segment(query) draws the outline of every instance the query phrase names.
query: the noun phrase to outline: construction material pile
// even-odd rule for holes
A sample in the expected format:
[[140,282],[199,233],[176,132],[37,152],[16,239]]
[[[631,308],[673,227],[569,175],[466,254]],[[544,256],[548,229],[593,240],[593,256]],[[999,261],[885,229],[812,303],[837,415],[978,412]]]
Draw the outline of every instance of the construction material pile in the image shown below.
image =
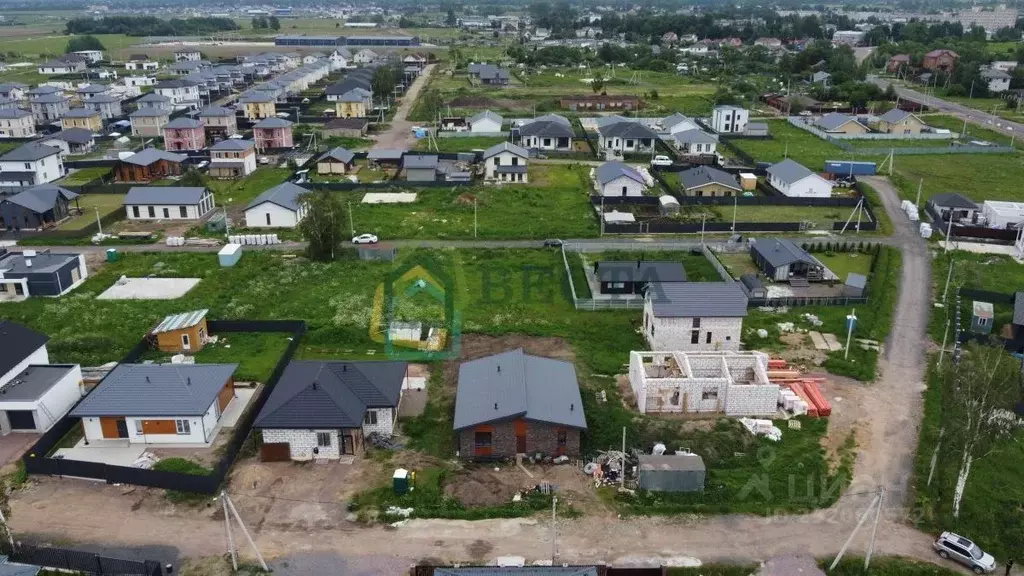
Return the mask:
[[822,392],[820,387],[826,379],[818,377],[807,377],[798,370],[790,369],[787,362],[781,359],[770,359],[767,372],[769,381],[780,385],[780,403],[786,410],[798,415],[806,414],[812,417],[829,417],[832,412],[832,406]]

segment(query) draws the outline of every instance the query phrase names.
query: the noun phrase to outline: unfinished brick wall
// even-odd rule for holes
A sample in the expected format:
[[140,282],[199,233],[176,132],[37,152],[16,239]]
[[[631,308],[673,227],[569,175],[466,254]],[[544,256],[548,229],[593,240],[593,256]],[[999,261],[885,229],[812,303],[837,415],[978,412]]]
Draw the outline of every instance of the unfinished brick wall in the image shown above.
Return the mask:
[[[564,428],[552,424],[533,422],[528,422],[526,432],[526,453],[540,452],[546,455],[556,455],[558,446],[558,430]],[[514,421],[507,421],[487,425],[493,428],[491,457],[515,457],[517,446]],[[464,429],[458,433],[459,455],[461,459],[473,459],[475,455],[475,432],[483,427]],[[580,430],[565,427],[566,433],[566,442],[564,454],[570,456],[578,456],[580,452]]]

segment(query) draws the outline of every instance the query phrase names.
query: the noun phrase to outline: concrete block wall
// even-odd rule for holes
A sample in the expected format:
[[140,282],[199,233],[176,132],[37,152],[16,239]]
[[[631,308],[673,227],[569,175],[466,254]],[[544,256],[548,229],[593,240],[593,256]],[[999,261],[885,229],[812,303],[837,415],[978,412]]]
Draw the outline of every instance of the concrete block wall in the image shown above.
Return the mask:
[[[768,357],[762,353],[740,354],[694,354],[655,352],[631,352],[629,377],[639,410],[643,413],[721,412],[736,416],[760,416],[774,414],[777,405],[779,390],[777,385],[768,384],[764,371]],[[682,368],[683,377],[663,377],[670,372],[661,368],[670,355]]]
[[366,424],[365,416],[362,427],[364,436],[376,432],[390,437],[394,431],[394,409],[390,408],[378,408],[376,409],[368,409],[366,413],[375,412],[377,416],[377,424]]
[[313,449],[318,447],[317,438],[317,432],[328,432],[331,437],[331,447],[320,447],[316,458],[323,458],[336,459],[340,457],[340,444],[337,430],[262,430],[262,438],[264,443],[286,443],[290,445],[291,455],[292,460],[309,460],[314,458]]
[[774,384],[756,385],[746,385],[741,384],[728,386],[727,399],[724,405],[726,414],[730,416],[771,416],[776,413],[779,396],[779,386]]
[[[700,328],[693,328],[694,318],[661,318],[651,315],[646,324],[645,336],[651,348],[657,350],[700,351],[720,351],[724,350],[739,351],[742,328],[742,318],[700,318]],[[699,330],[699,339],[697,344],[692,344],[692,330]],[[707,342],[709,332],[711,336],[711,343]]]

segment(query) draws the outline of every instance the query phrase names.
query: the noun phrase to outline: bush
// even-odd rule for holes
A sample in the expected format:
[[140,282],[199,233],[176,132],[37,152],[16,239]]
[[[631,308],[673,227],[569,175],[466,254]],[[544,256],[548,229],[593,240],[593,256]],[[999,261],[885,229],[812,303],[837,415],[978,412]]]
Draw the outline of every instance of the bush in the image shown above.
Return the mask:
[[214,470],[205,467],[198,463],[182,458],[175,457],[164,459],[158,462],[153,466],[153,470],[167,472],[172,472],[199,476],[212,475]]

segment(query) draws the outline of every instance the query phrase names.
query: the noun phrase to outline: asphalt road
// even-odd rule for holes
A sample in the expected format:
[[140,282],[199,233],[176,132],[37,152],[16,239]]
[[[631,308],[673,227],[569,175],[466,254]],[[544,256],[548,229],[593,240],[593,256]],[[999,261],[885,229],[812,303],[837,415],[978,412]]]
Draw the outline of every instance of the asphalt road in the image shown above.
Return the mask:
[[[1010,136],[1017,134],[1024,134],[1024,124],[1013,122],[985,112],[931,96],[910,88],[898,85],[892,84],[898,95],[903,98],[907,98],[944,112],[953,113],[965,118],[974,123]],[[892,83],[884,79],[869,75],[868,80],[874,83],[884,90]]]

